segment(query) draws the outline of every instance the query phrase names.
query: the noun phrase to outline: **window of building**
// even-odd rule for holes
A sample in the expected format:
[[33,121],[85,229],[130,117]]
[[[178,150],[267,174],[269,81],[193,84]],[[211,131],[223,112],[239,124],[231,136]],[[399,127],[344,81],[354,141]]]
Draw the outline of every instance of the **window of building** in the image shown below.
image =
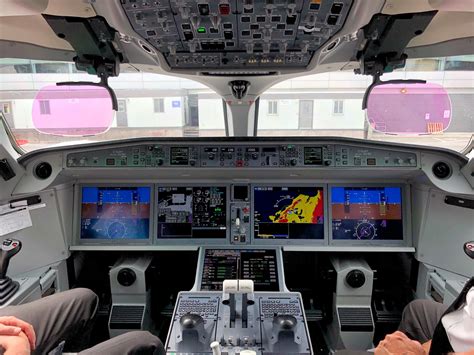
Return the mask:
[[43,115],[48,115],[51,113],[50,110],[50,104],[49,100],[41,100],[39,101],[40,109],[40,114]]
[[344,101],[342,100],[334,100],[333,103],[333,115],[343,115],[344,113]]
[[278,115],[278,101],[274,100],[270,101],[268,101],[268,114],[271,115]]
[[155,98],[154,101],[154,113],[163,113],[165,111],[164,108],[164,99],[162,98]]
[[126,101],[122,99],[123,100],[118,100],[117,103],[118,108],[117,112],[126,112]]
[[6,103],[1,103],[0,110],[2,112],[5,114],[10,114],[11,112],[11,103],[9,102],[4,102]]
[[64,73],[62,74],[70,73],[70,69],[71,65],[69,63],[63,62],[58,62],[50,63],[46,62],[44,63],[36,63],[34,64],[36,73]]

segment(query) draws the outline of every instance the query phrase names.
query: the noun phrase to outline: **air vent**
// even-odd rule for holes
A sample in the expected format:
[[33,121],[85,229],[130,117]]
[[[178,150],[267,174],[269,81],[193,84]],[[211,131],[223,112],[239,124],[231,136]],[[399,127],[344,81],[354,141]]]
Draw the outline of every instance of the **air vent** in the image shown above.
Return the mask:
[[141,329],[141,326],[144,314],[145,308],[144,306],[113,306],[111,313],[110,320],[110,329]]
[[341,331],[356,332],[370,332],[374,329],[371,311],[370,307],[352,308],[354,307],[339,307],[337,309],[340,323]]
[[50,177],[52,173],[52,167],[49,163],[45,162],[41,162],[35,167],[34,172],[37,178],[38,177],[40,179],[46,179]]
[[450,177],[452,173],[452,171],[451,167],[448,163],[441,161],[435,163],[432,168],[432,171],[435,176],[440,179],[446,179]]
[[207,72],[202,72],[202,75],[207,76],[259,76],[266,76],[277,75],[277,71],[223,71],[209,71]]

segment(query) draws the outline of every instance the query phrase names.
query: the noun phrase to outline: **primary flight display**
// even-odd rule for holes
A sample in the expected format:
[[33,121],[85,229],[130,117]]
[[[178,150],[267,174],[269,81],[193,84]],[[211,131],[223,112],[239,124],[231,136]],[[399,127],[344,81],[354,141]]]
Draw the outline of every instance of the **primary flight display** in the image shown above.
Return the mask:
[[348,239],[357,240],[403,240],[402,195],[402,191],[400,187],[385,187],[381,186],[373,187],[348,187],[332,186],[331,191],[332,235],[332,240],[344,240]]
[[82,190],[80,229],[80,239],[148,239],[150,227],[150,205],[151,187],[112,187],[84,186]]

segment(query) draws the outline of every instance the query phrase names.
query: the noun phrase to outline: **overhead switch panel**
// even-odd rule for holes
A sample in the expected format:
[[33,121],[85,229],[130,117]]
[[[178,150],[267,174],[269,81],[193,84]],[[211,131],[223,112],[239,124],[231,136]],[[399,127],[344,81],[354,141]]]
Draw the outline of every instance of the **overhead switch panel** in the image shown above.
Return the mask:
[[135,0],[122,0],[121,4],[133,28],[157,50],[163,54],[170,67],[188,69],[210,68],[235,69],[246,69],[266,67],[305,68],[309,63],[314,53],[339,31],[343,25],[350,9],[353,0],[275,0],[271,1],[227,0],[218,1],[172,0],[167,1]]

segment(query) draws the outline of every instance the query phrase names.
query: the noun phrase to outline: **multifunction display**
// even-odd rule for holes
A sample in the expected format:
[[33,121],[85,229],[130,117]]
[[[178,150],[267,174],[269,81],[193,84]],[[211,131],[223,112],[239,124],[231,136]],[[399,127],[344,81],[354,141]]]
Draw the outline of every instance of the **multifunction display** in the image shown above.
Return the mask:
[[157,238],[226,238],[226,208],[227,204],[226,187],[196,186],[191,187],[158,187],[158,198],[157,207],[158,225]]
[[294,186],[290,187],[272,186],[253,186],[254,239],[324,239],[324,210],[323,187],[298,187]]
[[82,193],[80,225],[80,239],[148,239],[150,227],[150,203],[151,187],[101,187],[89,186],[87,187],[82,187]]
[[249,279],[254,281],[254,286],[256,291],[279,291],[276,251],[272,249],[251,249],[247,250],[233,249],[207,249],[205,250],[201,285],[201,290],[213,291],[222,290],[222,282],[227,279]]
[[402,196],[402,191],[400,187],[331,187],[331,194],[332,226],[332,238],[335,240],[344,240],[348,239],[357,240],[403,240]]

